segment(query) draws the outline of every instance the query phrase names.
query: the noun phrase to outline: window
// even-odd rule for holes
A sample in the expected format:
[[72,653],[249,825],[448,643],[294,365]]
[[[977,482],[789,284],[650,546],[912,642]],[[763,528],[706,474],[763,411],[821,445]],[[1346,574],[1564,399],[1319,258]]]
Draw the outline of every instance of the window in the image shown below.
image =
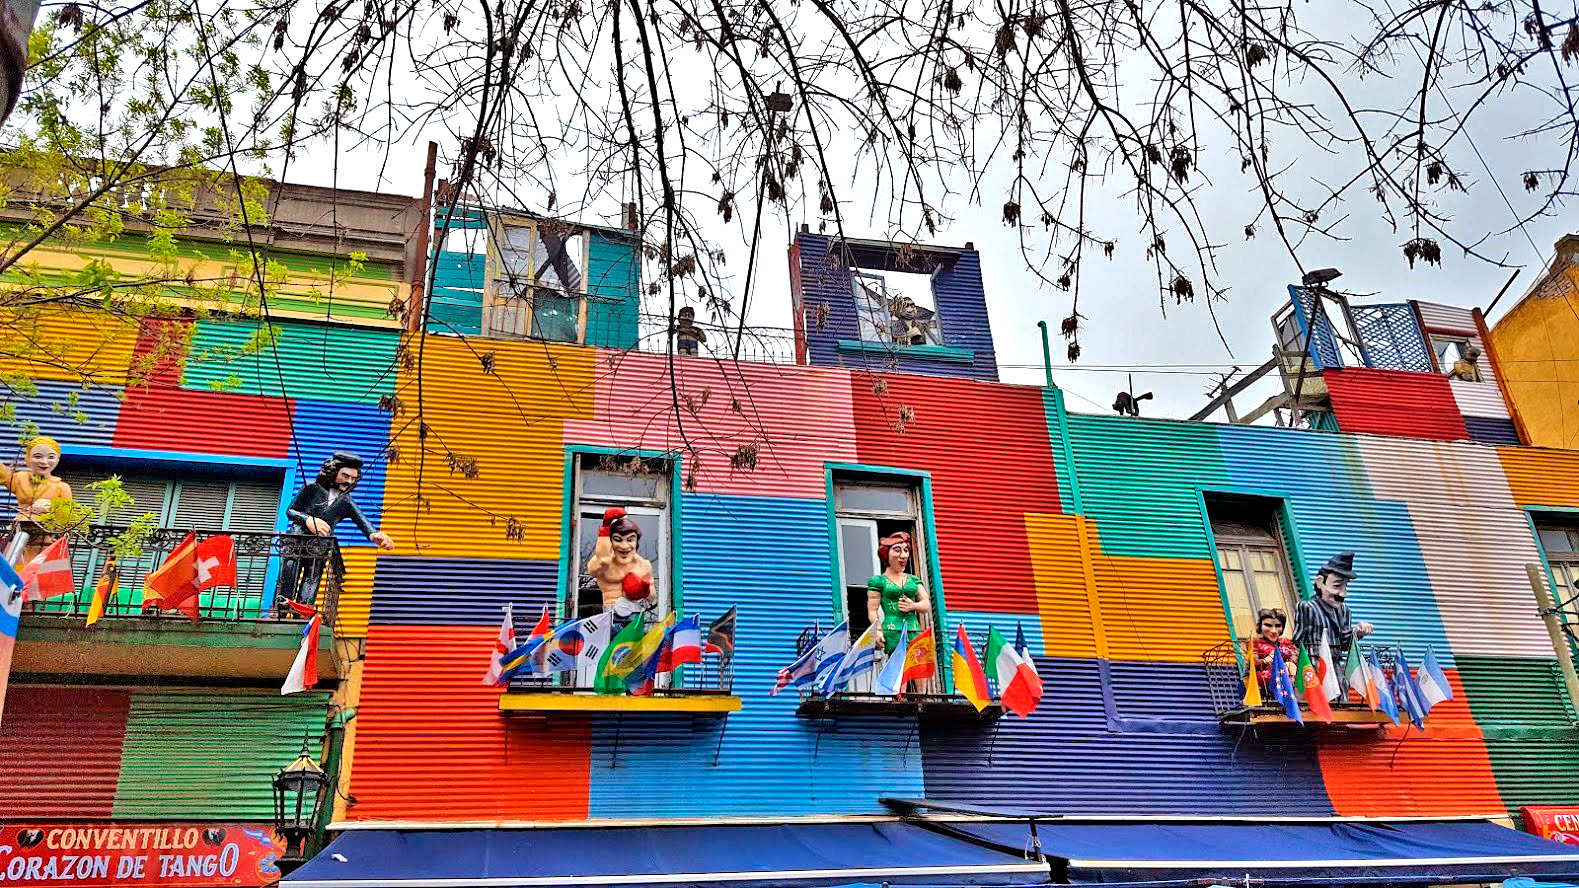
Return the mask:
[[1458,335],[1432,333],[1430,337],[1431,346],[1435,354],[1437,365],[1444,374],[1449,373],[1456,362],[1464,357],[1467,349],[1472,345],[1467,337]]
[[[272,534],[276,529],[283,477],[279,471],[241,476],[199,466],[151,473],[112,465],[83,467],[76,458],[59,472],[81,503],[92,503],[87,484],[119,473],[125,490],[135,498],[135,505],[108,521],[118,527],[148,512],[157,515],[159,527],[202,534],[223,532]],[[237,554],[237,588],[218,588],[201,593],[200,610],[206,619],[258,617],[273,601],[267,589],[268,555]],[[130,614],[139,611],[143,576],[158,565],[166,551],[151,551],[120,565],[121,582],[106,612]],[[73,551],[73,570],[79,595],[86,600],[104,567],[104,551],[80,546]],[[71,611],[75,603],[69,597],[39,603],[39,611]]]
[[1579,598],[1579,522],[1569,516],[1565,522],[1538,518],[1536,524],[1539,541],[1551,568],[1555,586],[1553,596],[1565,622],[1571,625],[1579,624],[1579,603],[1574,599]]
[[852,273],[861,340],[868,342],[878,342],[905,345],[943,345],[941,322],[935,308],[931,275],[889,272],[882,274],[856,269]]
[[[848,619],[852,638],[857,637],[871,625],[868,608],[868,581],[884,570],[877,557],[878,540],[899,532],[909,533],[912,543],[908,571],[918,577],[933,601],[934,613],[920,615],[922,628],[934,625],[938,602],[927,561],[929,527],[925,523],[919,486],[915,481],[864,476],[851,473],[834,477],[834,506],[839,562],[837,566],[843,591],[836,622]],[[850,690],[855,691],[869,690],[874,673],[853,680]],[[935,677],[923,683],[916,693],[940,693]],[[945,639],[935,639],[940,659],[945,649]]]
[[1208,496],[1207,505],[1225,592],[1228,600],[1233,634],[1237,639],[1256,635],[1255,615],[1263,608],[1279,608],[1286,614],[1285,635],[1292,634],[1294,607],[1297,601],[1281,539],[1275,505],[1266,499]]
[[583,269],[587,266],[588,240],[583,229],[551,221],[501,220],[494,223],[489,262],[490,290],[484,322],[489,336],[523,337],[560,342],[583,343],[587,317]]
[[616,507],[625,509],[629,519],[642,529],[637,552],[652,564],[653,578],[652,602],[647,617],[649,623],[668,614],[672,603],[668,572],[669,556],[669,531],[668,508],[672,465],[666,460],[624,456],[583,454],[578,457],[575,476],[575,520],[573,527],[575,561],[570,568],[570,600],[566,602],[567,615],[582,619],[605,611],[605,594],[597,579],[585,572],[597,542],[605,509]]

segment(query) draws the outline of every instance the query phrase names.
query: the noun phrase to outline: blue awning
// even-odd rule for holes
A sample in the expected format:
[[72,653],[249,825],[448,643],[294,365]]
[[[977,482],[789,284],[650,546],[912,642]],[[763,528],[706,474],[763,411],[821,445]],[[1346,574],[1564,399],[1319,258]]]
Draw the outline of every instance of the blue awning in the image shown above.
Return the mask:
[[1050,881],[1048,864],[987,847],[968,837],[952,837],[903,822],[880,822],[536,829],[353,830],[343,833],[322,852],[282,882],[282,888],[468,888],[638,886],[745,888],[879,884],[946,886],[1043,886]]
[[[1268,886],[1363,884],[1414,885],[1449,883],[1498,882],[1520,876],[1552,881],[1579,879],[1579,847],[1567,846],[1483,820],[1315,821],[1266,822],[1163,820],[1143,821],[1036,819],[1036,838],[1044,854],[1053,860],[1054,879],[1059,882],[1162,886],[1259,883]],[[1032,838],[1028,820],[1002,822],[928,821],[930,827],[943,833],[986,841],[1006,849],[1031,848]]]

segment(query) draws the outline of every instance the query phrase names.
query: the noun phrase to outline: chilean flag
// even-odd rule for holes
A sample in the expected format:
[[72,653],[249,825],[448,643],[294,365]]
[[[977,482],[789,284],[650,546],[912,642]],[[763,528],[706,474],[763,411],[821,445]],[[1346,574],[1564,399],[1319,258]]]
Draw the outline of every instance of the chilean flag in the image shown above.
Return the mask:
[[316,609],[294,602],[286,602],[292,609],[303,616],[310,614],[311,618],[304,629],[302,644],[290,670],[281,689],[281,696],[303,691],[315,687],[318,679],[318,656],[319,640],[322,616]]

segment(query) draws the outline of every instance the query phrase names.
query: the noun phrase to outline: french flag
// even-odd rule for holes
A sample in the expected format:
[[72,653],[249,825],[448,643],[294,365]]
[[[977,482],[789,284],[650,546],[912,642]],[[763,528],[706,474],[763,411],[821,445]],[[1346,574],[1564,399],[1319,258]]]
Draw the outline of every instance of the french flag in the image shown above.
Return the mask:
[[660,674],[668,672],[681,665],[702,662],[700,616],[692,615],[681,620],[671,629],[669,637],[661,653],[656,672]]
[[318,657],[319,639],[322,616],[316,609],[307,608],[294,602],[287,602],[295,611],[311,611],[311,618],[304,629],[301,647],[297,655],[281,689],[282,696],[314,688],[318,679]]

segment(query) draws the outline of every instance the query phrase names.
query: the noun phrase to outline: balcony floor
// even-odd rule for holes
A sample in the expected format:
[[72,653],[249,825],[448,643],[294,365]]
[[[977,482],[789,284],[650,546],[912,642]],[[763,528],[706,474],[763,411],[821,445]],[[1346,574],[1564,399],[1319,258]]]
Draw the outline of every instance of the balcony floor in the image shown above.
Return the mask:
[[[108,617],[89,628],[79,616],[27,613],[22,616],[12,667],[14,672],[43,675],[122,676],[156,676],[283,681],[300,648],[304,623],[271,620],[191,622],[183,618]],[[339,679],[330,630],[326,627],[320,634],[319,680]]]

